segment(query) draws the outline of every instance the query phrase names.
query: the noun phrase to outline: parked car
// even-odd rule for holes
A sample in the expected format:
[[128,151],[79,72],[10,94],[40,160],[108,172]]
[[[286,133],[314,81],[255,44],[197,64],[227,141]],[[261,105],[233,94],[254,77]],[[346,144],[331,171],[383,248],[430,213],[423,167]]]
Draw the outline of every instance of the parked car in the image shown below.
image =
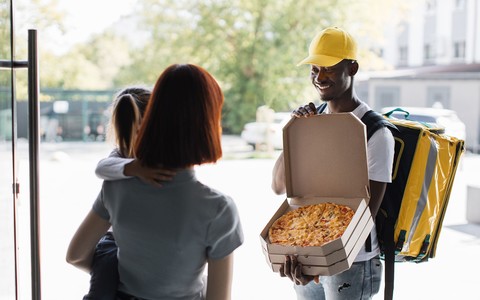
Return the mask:
[[[386,113],[391,111],[397,108],[401,108],[409,113],[408,118],[410,120],[429,123],[435,123],[441,126],[445,129],[445,134],[451,136],[464,140],[465,140],[466,136],[466,128],[464,123],[460,120],[455,111],[447,109],[439,108],[417,107],[385,107],[381,109],[381,113]],[[402,112],[395,112],[390,116],[400,119],[406,119],[406,114]]]
[[275,149],[283,149],[283,128],[286,124],[291,118],[291,112],[276,112],[272,123],[262,122],[254,122],[246,123],[241,133],[241,138],[244,140],[255,149],[258,147],[267,146],[271,143],[271,146]]

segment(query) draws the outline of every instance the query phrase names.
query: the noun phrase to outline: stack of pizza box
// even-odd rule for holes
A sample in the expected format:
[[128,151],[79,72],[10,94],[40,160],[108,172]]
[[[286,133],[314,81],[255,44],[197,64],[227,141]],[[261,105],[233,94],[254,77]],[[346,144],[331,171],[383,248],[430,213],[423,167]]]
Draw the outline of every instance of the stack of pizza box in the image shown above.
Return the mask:
[[[287,198],[273,216],[262,231],[260,237],[262,248],[268,264],[274,272],[278,272],[285,259],[285,255],[294,254],[303,266],[302,274],[326,276],[333,275],[349,269],[366,240],[374,225],[368,204],[370,198],[369,189],[365,126],[358,118],[351,113],[317,115],[306,118],[292,118],[283,129]],[[329,202],[348,206],[353,209],[355,213],[350,223],[341,237],[337,239],[318,247],[283,246],[269,243],[268,235],[269,229],[275,220],[287,212],[301,206],[320,203]]]

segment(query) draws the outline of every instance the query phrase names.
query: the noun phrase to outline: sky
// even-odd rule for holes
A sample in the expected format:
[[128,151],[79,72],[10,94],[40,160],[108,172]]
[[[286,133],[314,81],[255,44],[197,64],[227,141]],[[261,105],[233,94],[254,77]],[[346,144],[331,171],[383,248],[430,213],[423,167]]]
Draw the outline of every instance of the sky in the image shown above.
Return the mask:
[[65,9],[69,16],[66,21],[68,26],[70,26],[78,35],[83,37],[91,33],[101,32],[100,31],[120,18],[121,16],[126,14],[131,11],[137,1],[135,0],[84,0],[80,1],[62,0],[58,0],[59,4],[61,8]]
[[75,43],[86,40],[91,34],[98,33],[110,25],[116,22],[121,16],[129,13],[133,8],[138,0],[83,0],[79,1],[65,0],[58,0],[59,6],[67,12],[68,16],[65,20],[65,24],[68,30],[68,34],[61,37],[61,43],[57,43],[58,52],[62,52]]

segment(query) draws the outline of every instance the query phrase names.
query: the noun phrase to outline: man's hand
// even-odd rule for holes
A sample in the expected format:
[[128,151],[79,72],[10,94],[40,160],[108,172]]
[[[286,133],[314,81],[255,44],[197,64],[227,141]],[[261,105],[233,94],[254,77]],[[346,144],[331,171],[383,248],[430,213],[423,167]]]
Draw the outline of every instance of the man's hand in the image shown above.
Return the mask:
[[126,165],[124,171],[125,175],[130,176],[135,176],[139,178],[143,181],[158,187],[162,187],[162,182],[170,181],[175,174],[175,172],[171,170],[167,169],[159,168],[153,168],[142,166],[139,161],[135,159],[130,163]]
[[291,115],[298,118],[303,117],[307,117],[318,114],[317,113],[317,110],[315,105],[313,105],[315,104],[311,102],[306,105],[302,106],[301,106],[293,111]]
[[279,272],[281,277],[287,277],[291,280],[297,285],[305,285],[313,280],[317,283],[319,283],[319,276],[315,276],[303,275],[301,269],[302,271],[302,265],[297,260],[296,256],[292,255],[286,255],[284,264],[280,268]]

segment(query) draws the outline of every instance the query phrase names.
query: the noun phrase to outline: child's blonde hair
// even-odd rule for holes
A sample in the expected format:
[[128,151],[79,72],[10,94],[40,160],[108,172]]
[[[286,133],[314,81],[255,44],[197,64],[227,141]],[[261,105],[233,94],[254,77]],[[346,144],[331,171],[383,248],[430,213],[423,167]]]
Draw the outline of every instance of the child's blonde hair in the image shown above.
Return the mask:
[[118,149],[120,155],[124,157],[134,157],[134,151],[133,147],[139,126],[152,91],[143,87],[129,87],[119,92],[116,96],[112,104],[111,110],[112,108],[111,119],[109,129],[109,139],[114,141]]

